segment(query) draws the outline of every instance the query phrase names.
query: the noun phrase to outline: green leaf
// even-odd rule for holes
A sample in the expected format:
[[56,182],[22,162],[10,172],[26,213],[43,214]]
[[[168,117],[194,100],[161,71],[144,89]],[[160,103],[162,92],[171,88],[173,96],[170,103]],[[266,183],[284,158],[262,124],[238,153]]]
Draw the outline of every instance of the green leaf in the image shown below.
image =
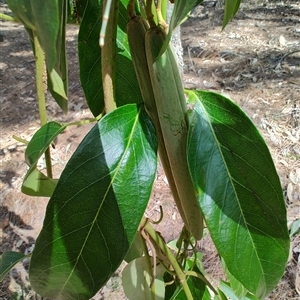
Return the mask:
[[0,257],[0,282],[3,280],[6,275],[16,264],[22,260],[27,257],[27,256],[22,253],[11,251],[6,251],[8,252],[4,252]]
[[230,286],[233,292],[238,299],[240,299],[244,297],[247,293],[248,292],[246,288],[231,274],[226,265],[226,264],[223,259],[221,259],[223,267],[223,268],[225,271],[225,273],[230,283]]
[[290,231],[290,236],[291,238],[297,234],[299,234],[300,232],[300,219],[298,219],[294,221],[291,226]]
[[[82,22],[81,22],[78,40],[78,50],[80,70],[80,79],[88,105],[94,116],[98,116],[103,111],[104,105],[104,100],[102,82],[101,59],[101,50],[99,44],[99,35],[102,23],[102,1],[94,0],[90,0],[87,4]],[[117,46],[116,69],[116,79],[115,86],[117,107],[131,103],[142,103],[141,95],[131,59],[126,31],[126,26],[128,18],[126,7],[128,0],[121,0],[119,4],[119,11],[116,48]]]
[[26,194],[27,195],[34,196],[51,197],[58,181],[57,179],[53,179],[46,176],[38,170],[36,169],[31,169],[26,175],[21,188],[22,193]]
[[30,168],[27,172],[23,181],[21,189],[23,193],[32,196],[39,196],[50,197],[53,193],[54,190],[57,183],[57,179],[52,179],[46,176],[38,170],[36,169],[36,165],[39,159],[45,152],[54,140],[61,132],[65,130],[66,126],[56,122],[49,122],[44,125],[34,134],[27,147],[25,151],[25,160]]
[[226,282],[222,281],[220,283],[220,288],[223,293],[229,298],[227,299],[236,300],[260,300],[253,295],[249,293],[247,293],[243,296],[237,296],[234,291],[230,284]]
[[33,46],[33,31],[37,36],[40,44],[45,54],[48,77],[48,86],[51,93],[64,112],[67,112],[67,92],[68,88],[67,71],[67,64],[65,44],[66,43],[65,32],[66,22],[68,10],[68,0],[41,1],[27,0],[8,0],[7,3],[14,15],[25,27],[31,39],[31,43]]
[[228,99],[215,93],[200,91],[188,91],[189,101],[194,107],[189,116],[190,124],[187,147],[189,168],[198,197],[199,203],[205,218],[206,223],[219,253],[224,259],[229,270],[246,288],[261,299],[274,288],[283,274],[289,252],[289,238],[287,229],[286,210],[280,182],[269,151],[264,141],[255,126],[240,108]]
[[76,12],[77,16],[77,20],[80,24],[83,17],[85,10],[86,7],[88,2],[90,1],[88,0],[79,0],[75,1]]
[[170,41],[172,34],[173,30],[185,19],[193,8],[200,4],[204,0],[175,0],[174,3],[174,7],[170,22],[169,24],[168,33],[166,40],[158,56],[162,55],[165,51]]
[[137,232],[131,245],[125,257],[124,256],[124,260],[128,263],[137,258],[142,256],[143,254],[143,245],[141,237],[139,233],[140,232]]
[[68,110],[68,71],[66,51],[66,26],[68,15],[68,2],[71,0],[60,0],[61,5],[59,5],[59,19],[60,17],[58,36],[56,44],[57,53],[56,62],[52,70],[47,64],[47,78],[48,88],[51,94],[65,114]]
[[72,156],[62,174],[47,208],[43,228],[36,242],[31,261],[29,275],[31,284],[36,292],[45,297],[57,299],[89,299],[103,286],[116,270],[124,258],[133,240],[149,199],[156,173],[157,159],[157,142],[153,125],[151,121],[143,109],[134,105],[125,105],[102,118],[87,135]]
[[223,20],[222,29],[224,29],[230,20],[234,17],[238,10],[240,5],[241,0],[225,0],[225,4],[224,15]]
[[31,166],[35,165],[38,161],[40,157],[44,154],[47,149],[58,135],[63,131],[65,130],[66,126],[61,124],[57,122],[51,121],[53,122],[49,122],[41,127],[33,136],[28,145],[25,151],[25,160],[28,165]]
[[[124,269],[122,273],[122,283],[126,297],[130,300],[143,299],[153,299],[151,296],[151,289],[150,287],[153,269],[148,266],[147,258],[144,256],[136,259],[130,262]],[[165,300],[165,287],[163,279],[163,275],[165,271],[164,267],[159,263],[156,268],[155,278],[153,284],[155,300]],[[153,262],[151,258],[150,262],[152,267]]]

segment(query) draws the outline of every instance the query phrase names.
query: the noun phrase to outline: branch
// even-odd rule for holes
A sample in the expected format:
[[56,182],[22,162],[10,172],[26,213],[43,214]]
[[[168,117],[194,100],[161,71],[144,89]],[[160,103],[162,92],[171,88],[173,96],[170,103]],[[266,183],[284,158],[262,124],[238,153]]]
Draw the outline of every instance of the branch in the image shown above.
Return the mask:
[[[104,96],[105,112],[108,113],[116,109],[115,92],[116,63],[116,56],[117,52],[116,45],[117,30],[118,12],[118,0],[105,0],[103,4],[103,22],[102,27],[106,29],[105,32],[105,36],[100,36],[100,40],[103,39],[103,45],[99,45],[102,47],[101,59],[102,75],[103,90]],[[104,13],[108,11],[106,5],[107,5],[111,4],[109,14],[108,16]]]

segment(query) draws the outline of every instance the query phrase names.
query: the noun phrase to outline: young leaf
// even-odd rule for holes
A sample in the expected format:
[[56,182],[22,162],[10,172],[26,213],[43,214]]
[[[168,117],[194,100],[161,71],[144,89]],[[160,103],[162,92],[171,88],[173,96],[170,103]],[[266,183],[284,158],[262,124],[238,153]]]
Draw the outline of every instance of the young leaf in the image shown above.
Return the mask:
[[30,281],[35,291],[44,296],[55,299],[89,299],[105,284],[118,267],[124,258],[133,240],[149,199],[156,173],[157,157],[157,144],[154,127],[143,109],[134,105],[125,105],[103,117],[87,135],[72,156],[62,174],[47,208],[43,228],[36,242],[31,261],[29,273]]
[[[80,28],[78,39],[78,50],[80,69],[80,80],[90,109],[95,117],[103,111],[104,105],[101,64],[101,50],[99,44],[99,35],[102,23],[102,1],[94,0],[90,0],[87,4]],[[117,106],[120,106],[131,103],[142,103],[140,91],[133,66],[129,50],[126,31],[126,24],[128,17],[126,7],[128,0],[121,0],[119,4],[119,13],[116,45],[117,49],[116,68],[116,82],[114,82],[116,89],[116,94]]]
[[34,196],[51,197],[56,186],[58,180],[57,179],[53,179],[46,176],[41,172],[37,169],[31,168],[27,173],[24,180],[22,184],[21,190],[24,194],[32,196]]
[[6,251],[8,252],[4,252],[0,257],[0,282],[3,280],[6,275],[16,264],[22,260],[27,257],[27,256],[22,253],[11,251]]
[[61,132],[65,130],[66,126],[56,122],[49,122],[43,126],[34,134],[27,147],[25,153],[25,160],[30,168],[27,172],[23,181],[21,190],[25,194],[33,196],[39,196],[50,197],[54,191],[57,181],[46,176],[38,170],[36,169],[36,165],[39,159],[45,152],[54,140]]
[[297,234],[299,234],[300,232],[300,219],[298,219],[294,221],[291,226],[290,231],[290,236],[291,238]]
[[260,300],[253,295],[249,293],[247,293],[243,296],[237,296],[234,291],[232,287],[231,287],[229,283],[222,281],[220,283],[220,288],[223,293],[229,298],[227,299],[236,300]]
[[194,107],[189,118],[190,125],[188,139],[188,162],[190,171],[206,223],[219,253],[224,259],[230,272],[250,291],[261,299],[275,287],[282,275],[288,258],[289,250],[289,238],[287,229],[286,210],[280,182],[269,151],[264,141],[256,128],[249,118],[234,103],[222,96],[214,93],[201,91],[188,91],[189,101]]
[[61,124],[57,122],[52,121],[47,123],[43,126],[34,134],[27,147],[25,153],[25,158],[26,162],[30,167],[36,164],[41,156],[44,154],[47,149],[58,135],[63,131],[65,130],[66,126]]
[[173,30],[185,19],[193,8],[200,4],[204,0],[175,0],[174,3],[174,7],[169,26],[168,31],[168,33],[164,46],[160,52],[159,55],[163,54],[167,47],[170,41],[172,34]]
[[173,29],[177,27],[188,15],[191,11],[194,8],[200,4],[204,0],[175,0],[174,3],[174,8],[170,22],[169,27],[169,34],[171,37]]
[[[147,263],[147,258],[144,256],[136,259],[130,262],[124,269],[122,273],[122,283],[126,297],[130,300],[143,299],[153,299],[151,296],[151,287],[150,287],[152,275],[152,267],[149,271],[149,267]],[[155,296],[154,300],[165,300],[165,288],[163,279],[163,275],[165,270],[163,266],[160,264],[156,267],[156,271],[155,278],[153,284],[154,292]]]
[[141,237],[139,233],[137,232],[131,245],[129,249],[124,258],[124,260],[128,263],[137,258],[142,256],[143,254],[143,245]]
[[234,16],[237,12],[239,8],[241,0],[225,0],[225,4],[224,15],[223,20],[222,29],[224,29],[228,23]]

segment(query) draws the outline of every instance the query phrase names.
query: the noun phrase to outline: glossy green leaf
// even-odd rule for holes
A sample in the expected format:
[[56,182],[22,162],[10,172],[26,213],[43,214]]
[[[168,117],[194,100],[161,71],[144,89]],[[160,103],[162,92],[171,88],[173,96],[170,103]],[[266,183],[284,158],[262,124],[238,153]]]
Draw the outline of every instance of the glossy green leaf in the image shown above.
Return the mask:
[[167,47],[170,41],[172,34],[173,30],[185,19],[193,8],[200,4],[204,0],[175,0],[174,3],[174,7],[173,11],[169,25],[167,38],[164,45],[161,50],[159,54],[159,55],[163,54]]
[[224,29],[228,23],[234,16],[237,12],[239,8],[241,0],[225,0],[224,16],[223,19],[222,29]]
[[25,157],[26,163],[30,166],[32,166],[36,164],[41,156],[45,153],[46,150],[60,133],[65,130],[66,126],[61,124],[57,122],[52,121],[47,123],[40,128],[33,136],[28,145],[25,152]]
[[26,175],[21,188],[22,193],[26,194],[27,195],[34,196],[51,197],[58,181],[57,179],[53,179],[46,176],[43,173],[36,169],[31,169]]
[[218,94],[201,91],[188,91],[189,103],[195,107],[189,114],[190,124],[187,147],[189,168],[207,226],[219,253],[224,259],[231,273],[250,291],[258,297],[262,298],[275,287],[282,275],[288,258],[289,248],[289,238],[287,228],[286,210],[279,178],[267,146],[255,126],[240,108],[228,99]]
[[48,78],[48,88],[55,99],[64,112],[67,112],[67,96],[68,92],[67,67],[66,51],[65,46],[66,41],[65,36],[66,19],[67,19],[68,0],[43,1],[25,0],[8,0],[7,3],[16,18],[21,22],[22,22],[30,36],[32,47],[33,45],[33,33],[35,33],[45,54]]
[[[149,300],[153,299],[151,296],[151,287],[150,287],[153,270],[152,268],[149,268],[147,258],[144,256],[136,259],[130,262],[124,269],[122,273],[122,283],[126,297],[130,300],[142,299]],[[165,271],[164,267],[159,263],[156,268],[155,278],[153,284],[155,300],[165,300],[165,288],[163,279],[163,275]],[[150,259],[151,267],[153,262]]]
[[22,260],[27,257],[27,256],[22,253],[11,251],[6,251],[8,252],[4,252],[0,257],[0,283],[8,273],[16,264]]
[[102,118],[92,129],[83,140],[69,161],[61,176],[47,207],[43,228],[36,242],[31,261],[29,275],[32,286],[36,292],[45,297],[56,299],[89,299],[103,286],[116,270],[124,258],[133,240],[149,199],[156,173],[157,159],[157,142],[153,125],[151,121],[143,109],[134,105],[125,105]]
[[237,298],[240,299],[244,297],[247,294],[248,290],[232,275],[228,269],[223,259],[221,259],[223,267],[224,270],[230,284],[230,287]]
[[[102,82],[101,59],[101,50],[99,44],[99,35],[102,23],[102,1],[94,0],[90,0],[87,4],[82,22],[81,22],[78,40],[78,50],[80,69],[80,80],[90,109],[95,117],[103,111],[104,105],[104,100]],[[142,103],[140,91],[133,66],[130,54],[126,31],[126,25],[128,18],[126,7],[128,0],[121,0],[119,4],[119,12],[116,48],[117,46],[116,69],[116,99],[118,107],[130,103]]]

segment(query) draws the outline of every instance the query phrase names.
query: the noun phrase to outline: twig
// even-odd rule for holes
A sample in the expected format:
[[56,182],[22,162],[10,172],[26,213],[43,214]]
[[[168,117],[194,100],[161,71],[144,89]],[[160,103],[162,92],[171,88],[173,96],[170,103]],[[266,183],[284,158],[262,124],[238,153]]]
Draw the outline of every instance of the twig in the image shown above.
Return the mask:
[[300,50],[295,50],[291,52],[285,54],[281,57],[276,65],[275,70],[277,68],[286,57],[292,54],[300,52]]

